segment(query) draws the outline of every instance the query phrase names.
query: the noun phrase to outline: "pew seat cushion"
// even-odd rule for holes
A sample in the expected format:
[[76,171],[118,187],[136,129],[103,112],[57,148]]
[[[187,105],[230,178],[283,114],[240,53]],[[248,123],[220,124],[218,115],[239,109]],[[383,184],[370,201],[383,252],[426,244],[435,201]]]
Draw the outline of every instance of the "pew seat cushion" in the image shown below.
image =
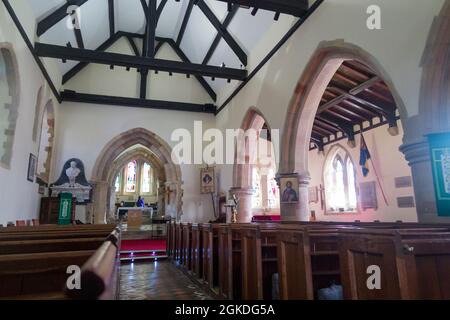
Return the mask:
[[343,300],[343,287],[339,285],[332,284],[330,287],[318,290],[318,300]]

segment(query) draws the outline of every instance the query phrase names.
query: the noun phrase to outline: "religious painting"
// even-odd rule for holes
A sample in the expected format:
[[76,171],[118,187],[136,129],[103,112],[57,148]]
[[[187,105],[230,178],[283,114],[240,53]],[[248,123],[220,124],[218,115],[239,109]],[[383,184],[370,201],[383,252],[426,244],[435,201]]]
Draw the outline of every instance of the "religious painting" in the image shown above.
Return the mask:
[[299,200],[299,184],[297,175],[292,175],[294,176],[288,176],[280,177],[280,191],[281,199],[280,203],[297,203]]
[[37,163],[37,158],[35,155],[31,154],[30,154],[29,158],[27,176],[27,180],[33,183],[36,175]]
[[206,168],[202,168],[201,171],[201,192],[202,194],[213,193],[215,192],[215,168],[213,167],[208,167]]
[[445,133],[443,134],[433,134],[428,136],[430,147],[433,176],[435,191],[437,211],[439,216],[450,216],[450,142],[450,133]]

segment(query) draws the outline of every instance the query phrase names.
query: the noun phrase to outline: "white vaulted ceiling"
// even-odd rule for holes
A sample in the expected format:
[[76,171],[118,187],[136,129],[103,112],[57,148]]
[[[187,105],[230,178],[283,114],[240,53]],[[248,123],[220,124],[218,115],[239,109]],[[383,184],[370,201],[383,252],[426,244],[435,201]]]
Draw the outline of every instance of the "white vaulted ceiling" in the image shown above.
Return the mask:
[[[249,55],[271,26],[276,23],[273,12],[261,10],[254,16],[250,15],[251,9],[240,7],[227,29],[246,54]],[[194,63],[202,63],[217,34],[216,30],[198,6],[194,5],[191,15],[181,42],[180,47],[187,57]],[[81,31],[85,48],[95,50],[110,37],[109,28],[108,0],[90,0],[81,5]],[[114,0],[115,16],[115,32],[120,31],[143,34],[145,27],[145,17],[140,0]],[[170,38],[176,41],[190,0],[167,0],[157,25],[156,36]],[[72,47],[78,47],[73,31],[66,27],[65,19],[55,25],[41,36],[38,41],[49,44],[66,45],[69,41]],[[222,39],[209,61],[208,65],[219,66],[223,63],[229,68],[243,68],[242,63],[227,43]],[[67,2],[62,0],[29,0],[37,23]],[[219,20],[223,22],[228,13],[226,2],[211,0],[205,0],[205,2]],[[229,85],[226,80],[219,79],[213,80],[206,78],[211,87],[218,93],[225,86]],[[68,61],[66,63],[59,62],[61,74],[64,74],[74,66],[77,62]],[[159,5],[162,0],[157,0]]]

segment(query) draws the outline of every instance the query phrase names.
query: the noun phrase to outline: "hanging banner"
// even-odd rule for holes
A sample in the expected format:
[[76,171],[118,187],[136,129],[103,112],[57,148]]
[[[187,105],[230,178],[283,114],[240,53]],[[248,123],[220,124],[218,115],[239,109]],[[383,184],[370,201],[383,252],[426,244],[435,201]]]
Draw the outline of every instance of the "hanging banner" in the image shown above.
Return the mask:
[[430,146],[432,170],[438,215],[439,216],[450,216],[450,133],[443,133],[441,134],[432,134],[428,136]]
[[60,196],[59,217],[58,215],[58,225],[66,225],[71,224],[72,203],[72,199],[73,197],[71,193],[61,193]]

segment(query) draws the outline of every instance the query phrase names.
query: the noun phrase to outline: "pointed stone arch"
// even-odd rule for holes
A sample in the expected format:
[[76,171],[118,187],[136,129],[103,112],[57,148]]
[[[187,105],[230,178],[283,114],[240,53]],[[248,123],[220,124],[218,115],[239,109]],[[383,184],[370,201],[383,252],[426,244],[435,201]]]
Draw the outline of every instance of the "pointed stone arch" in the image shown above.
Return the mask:
[[182,214],[182,184],[183,184],[180,166],[172,161],[172,149],[164,140],[154,133],[144,128],[136,128],[127,131],[117,136],[107,143],[97,158],[92,174],[91,183],[94,185],[92,210],[94,215],[94,219],[96,223],[104,223],[106,218],[107,210],[107,205],[112,185],[110,180],[114,173],[114,165],[123,154],[132,147],[138,145],[142,145],[152,153],[158,160],[160,165],[164,170],[166,181],[165,187],[168,193],[174,195],[171,199],[166,207],[166,214],[169,209],[168,206],[173,207],[176,212],[176,218],[179,220]]
[[48,184],[49,182],[54,143],[55,127],[55,111],[54,104],[52,100],[48,100],[43,109],[40,119],[40,132],[38,153],[37,174],[40,183]]
[[366,65],[374,71],[386,84],[390,90],[398,109],[402,123],[408,116],[406,108],[388,73],[375,57],[360,47],[342,40],[321,42],[310,59],[296,87],[290,102],[285,122],[281,143],[280,173],[285,174],[297,173],[300,187],[299,194],[300,201],[295,205],[290,204],[280,206],[284,220],[308,220],[309,215],[308,194],[308,188],[310,180],[308,158],[311,134],[315,116],[323,94],[329,83],[341,64],[347,60],[354,60]]
[[[238,222],[250,222],[252,218],[252,198],[254,190],[252,184],[252,164],[249,163],[249,148],[247,139],[246,139],[243,146],[238,146],[235,142],[235,160],[233,170],[233,188],[231,188],[230,193],[239,199],[239,207]],[[255,107],[250,107],[245,115],[240,128],[245,131],[252,129],[257,131],[262,130],[265,124],[270,131],[270,125],[260,110]],[[244,164],[238,162],[239,157],[241,159],[246,159]]]

